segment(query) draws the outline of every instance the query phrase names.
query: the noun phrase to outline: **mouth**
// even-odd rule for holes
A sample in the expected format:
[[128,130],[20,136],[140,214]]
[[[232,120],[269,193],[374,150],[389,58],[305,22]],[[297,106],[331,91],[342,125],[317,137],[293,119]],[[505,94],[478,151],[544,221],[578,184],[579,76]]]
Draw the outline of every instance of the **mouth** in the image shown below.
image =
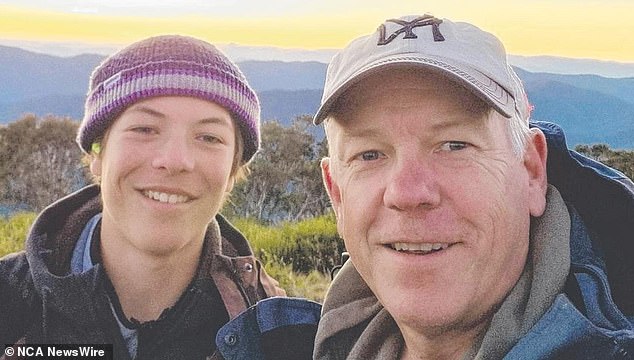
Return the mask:
[[398,242],[394,243],[385,245],[398,252],[406,253],[416,255],[425,255],[442,251],[450,247],[453,244],[445,243],[415,243]]
[[169,193],[149,190],[146,190],[142,192],[144,196],[148,198],[162,203],[173,204],[179,204],[188,202],[191,198],[185,195]]

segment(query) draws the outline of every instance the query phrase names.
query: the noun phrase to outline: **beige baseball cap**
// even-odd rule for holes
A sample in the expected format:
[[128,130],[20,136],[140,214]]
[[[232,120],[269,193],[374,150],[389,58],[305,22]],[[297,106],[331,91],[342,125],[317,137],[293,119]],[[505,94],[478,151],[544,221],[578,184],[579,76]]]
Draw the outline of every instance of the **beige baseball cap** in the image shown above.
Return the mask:
[[508,119],[517,111],[521,119],[528,121],[529,107],[523,86],[517,75],[508,63],[506,52],[501,42],[493,35],[467,23],[435,18],[427,14],[422,16],[411,15],[387,20],[372,34],[355,39],[333,57],[328,67],[324,89],[320,107],[314,118],[314,123],[319,124],[325,119],[338,98],[351,86],[369,75],[393,66],[404,65],[416,66],[441,73],[464,86]]

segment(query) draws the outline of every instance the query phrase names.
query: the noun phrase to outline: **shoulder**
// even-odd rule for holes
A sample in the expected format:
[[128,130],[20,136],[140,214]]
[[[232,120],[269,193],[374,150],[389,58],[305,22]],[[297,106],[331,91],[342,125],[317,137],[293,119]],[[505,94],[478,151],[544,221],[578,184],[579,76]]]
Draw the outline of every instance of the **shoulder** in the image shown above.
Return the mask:
[[594,359],[619,358],[628,359],[627,354],[632,352],[634,344],[634,337],[631,331],[627,331],[630,327],[626,320],[622,319],[619,324],[612,322],[615,320],[614,316],[603,317],[585,314],[578,309],[569,300],[566,295],[560,294],[541,319],[518,342],[504,358],[513,359]]
[[259,302],[233,319],[219,330],[216,339],[217,346],[224,358],[252,358],[254,354],[265,354],[266,359],[312,359],[314,341],[321,310],[320,304],[304,299],[281,297],[272,297]]
[[19,338],[24,335],[24,330],[28,326],[27,321],[35,312],[32,310],[36,297],[33,287],[30,269],[25,253],[23,252],[11,254],[0,259],[0,339],[5,343],[13,343]]
[[[24,286],[30,276],[30,267],[24,250],[19,252],[10,254],[0,258],[0,287],[4,290],[10,290],[12,286]],[[0,294],[6,294],[3,290]]]

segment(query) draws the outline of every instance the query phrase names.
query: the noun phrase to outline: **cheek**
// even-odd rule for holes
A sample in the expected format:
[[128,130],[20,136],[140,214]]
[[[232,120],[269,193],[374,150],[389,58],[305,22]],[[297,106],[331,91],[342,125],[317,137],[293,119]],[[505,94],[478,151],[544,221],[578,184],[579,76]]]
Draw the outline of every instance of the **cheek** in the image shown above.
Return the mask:
[[113,151],[102,157],[101,175],[102,179],[110,179],[110,181],[116,181],[116,178],[129,175],[144,164],[143,155],[137,152],[134,156],[132,156],[119,152]]
[[446,196],[445,200],[450,207],[454,209],[458,216],[466,220],[479,234],[478,238],[490,243],[487,247],[507,247],[507,242],[517,240],[527,234],[530,217],[528,198],[528,180],[521,168],[512,164],[498,161],[486,164],[476,163],[471,166],[454,172],[443,177],[442,187]]
[[337,220],[338,230],[346,242],[346,246],[348,250],[358,247],[367,242],[368,237],[372,230],[373,224],[376,224],[382,210],[383,188],[382,183],[377,180],[356,179],[352,178],[345,180],[342,186],[339,187],[341,200],[338,206]]
[[476,212],[480,209],[487,208],[496,208],[503,213],[505,208],[509,206],[517,208],[528,205],[526,201],[528,192],[528,178],[519,165],[511,160],[502,160],[491,158],[486,158],[472,161],[459,168],[439,168],[442,180],[441,186],[453,195],[459,205],[464,207],[469,211]]
[[220,157],[215,159],[210,159],[208,155],[198,160],[200,172],[198,173],[202,174],[203,180],[214,192],[224,193],[231,189],[231,187],[233,180],[231,176],[231,172],[233,163],[233,157],[228,156]]
[[487,271],[491,271],[501,278],[507,275],[513,277],[523,265],[527,249],[530,220],[528,205],[527,188],[523,186],[521,174],[512,169],[507,169],[501,178],[498,172],[482,172],[477,176],[471,175],[468,182],[462,187],[457,187],[453,199],[453,205],[464,219],[468,221],[478,234],[476,238],[481,240],[474,244],[480,254],[480,258],[489,263]]

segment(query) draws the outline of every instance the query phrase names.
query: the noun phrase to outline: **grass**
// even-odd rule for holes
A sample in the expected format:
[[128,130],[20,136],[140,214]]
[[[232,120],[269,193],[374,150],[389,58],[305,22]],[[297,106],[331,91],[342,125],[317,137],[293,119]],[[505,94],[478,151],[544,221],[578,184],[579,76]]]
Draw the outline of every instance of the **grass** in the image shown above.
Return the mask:
[[341,254],[344,250],[343,240],[337,235],[336,222],[333,214],[329,214],[296,222],[287,222],[276,225],[264,225],[253,219],[232,219],[233,224],[244,234],[251,244],[257,257],[266,263],[272,262],[282,265],[291,265],[293,270],[300,273],[307,274],[314,270],[327,273],[341,261]]
[[9,218],[0,217],[0,258],[7,254],[20,251],[24,248],[24,241],[30,227],[34,220],[36,215],[33,213],[19,213]]
[[290,297],[299,297],[308,299],[322,303],[330,282],[330,276],[318,271],[314,270],[307,274],[300,273],[293,271],[291,265],[281,265],[277,263],[267,263],[264,266],[267,273],[277,280]]

